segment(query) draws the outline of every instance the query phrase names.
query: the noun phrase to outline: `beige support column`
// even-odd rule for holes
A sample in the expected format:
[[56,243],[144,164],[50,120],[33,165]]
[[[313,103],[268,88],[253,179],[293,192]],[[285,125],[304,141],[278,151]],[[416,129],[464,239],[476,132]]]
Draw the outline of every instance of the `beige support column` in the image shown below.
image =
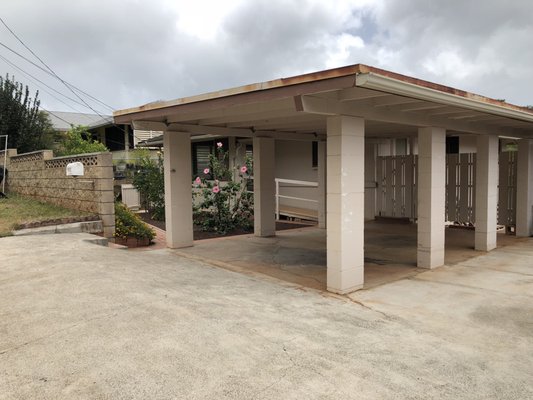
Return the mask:
[[516,236],[523,237],[528,237],[533,235],[533,140],[525,139],[521,139],[518,143],[517,176],[517,190],[516,213]]
[[[125,142],[124,149],[126,153],[128,153],[130,149],[129,131],[130,129],[129,125],[124,125],[124,144]],[[126,158],[129,160],[129,157]]]
[[498,193],[499,171],[498,161],[499,151],[498,147],[499,143],[499,137],[490,135],[478,135],[477,140],[476,169],[476,188],[475,211],[475,249],[482,251],[489,251],[497,247],[497,215]]
[[418,129],[418,205],[417,266],[423,268],[434,268],[444,265],[445,245],[445,170],[446,156],[445,144],[446,140],[445,129],[433,127],[426,127]]
[[326,197],[327,189],[326,191],[327,179],[327,170],[326,166],[327,160],[327,156],[326,141],[319,141],[318,144],[318,211],[318,227],[322,229],[326,229],[326,207],[327,201]]
[[342,116],[333,116],[327,118],[327,289],[332,292],[344,294],[363,288],[364,278],[364,147],[364,133],[365,121],[361,118]]
[[263,237],[274,236],[276,227],[275,224],[275,143],[273,138],[253,137],[253,163],[254,185],[254,232],[255,236]]
[[99,153],[97,157],[98,173],[98,179],[95,180],[96,185],[94,195],[98,202],[98,211],[103,227],[103,231],[104,237],[109,238],[113,237],[115,233],[115,218],[114,195],[113,166],[112,153],[108,152],[104,153]]
[[186,133],[165,131],[163,135],[164,153],[165,208],[165,214],[167,246],[170,248],[178,248],[193,246],[192,196],[191,145],[190,134]]

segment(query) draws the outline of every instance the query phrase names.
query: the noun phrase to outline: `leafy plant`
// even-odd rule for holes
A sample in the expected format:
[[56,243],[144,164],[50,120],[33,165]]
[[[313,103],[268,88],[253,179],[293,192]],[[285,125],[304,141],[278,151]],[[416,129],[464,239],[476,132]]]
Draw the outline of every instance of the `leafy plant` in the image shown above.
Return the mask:
[[155,236],[154,231],[135,214],[122,203],[116,201],[115,206],[115,237],[123,239],[131,238],[142,239],[148,239],[151,241]]
[[106,146],[98,141],[96,141],[91,138],[91,134],[87,129],[87,127],[81,126],[72,126],[70,130],[66,133],[59,146],[56,152],[57,155],[62,156],[81,154],[103,152],[109,151]]
[[253,194],[247,191],[247,187],[252,175],[252,159],[246,158],[244,165],[236,166],[239,178],[234,180],[233,173],[228,167],[228,152],[223,149],[222,143],[218,141],[215,152],[209,156],[210,167],[205,169],[202,176],[197,176],[193,183],[196,190],[193,191],[193,197],[197,197],[194,208],[194,222],[205,231],[213,231],[223,234],[236,228],[249,229],[253,226]]
[[133,180],[133,184],[140,193],[144,203],[143,207],[149,210],[152,219],[161,221],[165,219],[164,179],[163,159],[159,154],[157,161],[149,157],[149,153],[140,155],[138,164],[139,169],[135,174]]

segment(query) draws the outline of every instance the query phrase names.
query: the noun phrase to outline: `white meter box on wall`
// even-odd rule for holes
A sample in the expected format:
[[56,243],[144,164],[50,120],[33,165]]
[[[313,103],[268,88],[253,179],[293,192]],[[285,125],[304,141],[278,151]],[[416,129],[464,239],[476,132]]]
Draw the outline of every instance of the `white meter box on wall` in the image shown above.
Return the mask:
[[75,162],[67,164],[66,169],[66,175],[69,176],[83,176],[84,174],[84,167],[82,163],[80,162]]

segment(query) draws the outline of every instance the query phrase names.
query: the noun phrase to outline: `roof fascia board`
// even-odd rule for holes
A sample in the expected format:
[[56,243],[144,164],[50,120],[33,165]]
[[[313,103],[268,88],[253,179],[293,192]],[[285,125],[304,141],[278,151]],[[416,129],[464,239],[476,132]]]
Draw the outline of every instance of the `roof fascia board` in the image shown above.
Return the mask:
[[474,124],[458,120],[452,120],[436,116],[431,116],[424,113],[405,113],[396,111],[392,108],[386,107],[382,107],[378,108],[361,104],[356,107],[352,107],[348,104],[329,99],[307,95],[295,97],[295,106],[298,111],[314,114],[325,115],[343,115],[359,117],[370,120],[423,127],[431,126],[442,127],[449,130],[479,134],[511,135],[521,137],[525,137],[526,133],[522,130],[511,128],[505,128],[483,124]]
[[226,95],[224,91],[220,92],[220,97],[216,97],[199,100],[195,98],[183,99],[181,103],[169,106],[165,105],[149,105],[127,110],[119,110],[114,112],[114,117],[115,123],[128,123],[133,120],[145,120],[155,118],[165,118],[171,115],[198,113],[205,113],[234,106],[240,106],[244,104],[257,103],[272,100],[278,100],[290,98],[296,95],[312,94],[322,92],[343,89],[355,86],[355,74],[312,81],[308,81],[301,83],[292,83],[282,86],[271,88],[264,88],[236,94],[230,94]]
[[468,98],[440,91],[426,87],[369,72],[357,74],[356,79],[356,86],[381,91],[404,96],[466,108],[473,110],[497,115],[509,118],[519,119],[528,122],[533,122],[533,113],[518,110],[477,100],[474,98]]

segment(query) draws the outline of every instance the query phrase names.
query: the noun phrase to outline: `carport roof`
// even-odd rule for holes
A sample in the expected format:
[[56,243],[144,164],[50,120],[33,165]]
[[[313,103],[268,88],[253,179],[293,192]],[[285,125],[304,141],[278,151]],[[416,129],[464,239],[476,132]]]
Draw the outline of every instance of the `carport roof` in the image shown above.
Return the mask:
[[492,134],[521,137],[533,137],[533,110],[453,88],[361,64],[349,66],[243,86],[175,100],[151,103],[138,107],[116,111],[114,115],[116,123],[132,123],[142,129],[170,130],[188,132],[192,134],[220,134],[250,136],[256,134],[289,135],[325,133],[325,116],[338,114],[362,117],[367,121],[367,131],[371,134],[414,134],[418,126],[441,126],[452,132]]

